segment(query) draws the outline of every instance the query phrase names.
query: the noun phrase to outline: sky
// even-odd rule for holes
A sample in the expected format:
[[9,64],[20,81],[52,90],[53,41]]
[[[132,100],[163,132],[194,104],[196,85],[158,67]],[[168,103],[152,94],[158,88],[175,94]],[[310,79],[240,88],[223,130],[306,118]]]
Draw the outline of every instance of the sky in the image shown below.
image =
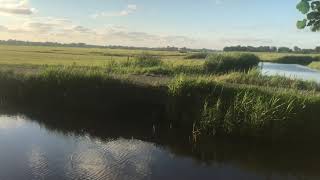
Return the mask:
[[44,41],[68,43],[80,42],[99,45],[116,45],[148,47],[162,47],[169,46],[197,48],[221,49],[226,46],[236,45],[267,46],[285,46],[289,47],[298,46],[302,48],[313,48],[319,45],[320,32],[312,32],[307,29],[299,31],[296,27],[296,21],[304,18],[295,8],[298,0],[270,0],[266,1],[258,0],[134,0],[0,0],[0,39],[4,40],[11,39],[45,42]]

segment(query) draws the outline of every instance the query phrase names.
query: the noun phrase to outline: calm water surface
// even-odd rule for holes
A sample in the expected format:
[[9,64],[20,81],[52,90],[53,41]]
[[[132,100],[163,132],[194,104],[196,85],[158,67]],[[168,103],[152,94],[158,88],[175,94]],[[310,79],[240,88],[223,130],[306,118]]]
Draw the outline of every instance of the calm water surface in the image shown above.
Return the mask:
[[[0,115],[0,180],[68,179],[187,179],[204,179],[226,180],[241,179],[245,180],[256,179],[266,180],[275,179],[320,179],[320,156],[317,151],[314,153],[291,149],[282,151],[278,147],[272,148],[259,148],[253,144],[231,143],[215,143],[198,146],[183,143],[170,136],[162,138],[154,134],[154,128],[140,132],[130,128],[122,129],[115,125],[103,125],[105,128],[85,130],[79,127],[69,128],[71,123],[66,122],[58,124],[53,120],[46,122],[36,119],[29,118],[24,115]],[[118,132],[112,134],[110,131]]]
[[287,64],[267,63],[265,62],[260,64],[260,67],[262,67],[262,73],[266,75],[282,75],[291,78],[295,78],[304,80],[315,81],[319,83],[320,83],[320,72],[316,70],[311,69],[305,66],[293,64]]

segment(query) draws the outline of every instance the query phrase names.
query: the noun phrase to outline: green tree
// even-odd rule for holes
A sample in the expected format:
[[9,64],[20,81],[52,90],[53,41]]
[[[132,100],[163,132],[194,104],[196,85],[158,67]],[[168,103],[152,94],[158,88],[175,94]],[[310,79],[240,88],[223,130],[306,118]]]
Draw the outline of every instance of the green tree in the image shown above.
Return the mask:
[[303,15],[304,13],[305,17],[304,19],[297,22],[297,26],[299,29],[303,29],[309,26],[312,31],[319,31],[320,29],[320,0],[302,0],[297,4],[297,8]]

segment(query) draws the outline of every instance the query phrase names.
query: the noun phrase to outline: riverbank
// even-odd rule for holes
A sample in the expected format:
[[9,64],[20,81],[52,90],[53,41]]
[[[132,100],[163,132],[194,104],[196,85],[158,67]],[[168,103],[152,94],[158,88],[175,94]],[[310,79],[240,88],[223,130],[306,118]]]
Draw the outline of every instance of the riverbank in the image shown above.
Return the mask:
[[[181,75],[164,80],[158,83],[148,83],[140,77],[135,79],[125,75],[113,75],[97,69],[86,69],[74,67],[56,68],[49,67],[45,70],[34,74],[12,73],[4,72],[0,74],[0,94],[2,107],[9,106],[33,107],[41,109],[55,109],[59,111],[74,111],[78,112],[85,111],[118,112],[120,114],[128,109],[132,108],[142,112],[148,107],[155,117],[152,122],[161,124],[167,128],[171,127],[184,129],[192,137],[211,136],[226,136],[259,138],[272,140],[285,139],[301,139],[320,136],[318,132],[317,110],[320,106],[320,97],[317,87],[302,81],[307,86],[293,86],[297,83],[293,80],[279,87],[275,87],[282,82],[286,82],[286,78],[279,78],[279,84],[275,80],[267,85],[262,83],[269,77],[256,78],[257,72],[241,73],[234,73],[218,76],[191,76]],[[153,77],[144,76],[151,82]]]
[[[172,52],[158,52],[154,51],[146,53],[128,51],[97,49],[22,47],[15,49],[11,47],[5,47],[7,55],[15,53],[15,60],[3,62],[1,58],[13,58],[8,56],[0,57],[0,91],[0,103],[2,108],[20,106],[20,108],[30,107],[44,111],[50,110],[84,112],[108,112],[115,114],[132,114],[136,112],[144,113],[153,112],[150,121],[154,124],[161,124],[161,127],[182,129],[185,134],[196,139],[206,136],[255,138],[270,140],[290,139],[294,141],[298,139],[305,140],[314,137],[320,137],[318,130],[319,124],[317,120],[320,103],[320,85],[314,82],[276,76],[265,76],[257,67],[259,62],[263,61],[261,54],[231,53],[218,53],[205,56],[206,60],[196,59],[185,59],[186,55]],[[193,58],[203,58],[203,56],[193,56]],[[136,126],[142,125],[137,121]],[[24,62],[23,55],[27,55]],[[71,58],[68,62],[66,58]]]
[[310,68],[320,70],[320,62],[314,62],[309,65]]

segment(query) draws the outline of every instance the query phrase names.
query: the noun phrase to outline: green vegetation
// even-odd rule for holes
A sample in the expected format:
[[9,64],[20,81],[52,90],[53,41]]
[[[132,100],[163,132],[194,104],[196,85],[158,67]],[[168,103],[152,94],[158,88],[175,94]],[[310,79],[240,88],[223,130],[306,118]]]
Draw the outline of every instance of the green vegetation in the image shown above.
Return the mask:
[[[55,110],[102,111],[132,107],[138,108],[147,106],[158,108],[165,127],[179,127],[185,129],[196,137],[208,135],[244,137],[260,137],[268,139],[296,138],[298,132],[300,137],[315,136],[320,136],[317,126],[318,109],[320,105],[320,89],[319,84],[276,76],[268,77],[262,75],[256,67],[260,60],[277,61],[284,58],[287,63],[307,61],[302,57],[278,53],[216,53],[208,55],[205,60],[198,60],[185,59],[189,54],[182,55],[178,52],[137,51],[112,49],[31,47],[20,47],[0,46],[0,52],[4,52],[0,59],[0,106],[16,106],[44,108]],[[311,65],[318,64],[314,61]]]
[[247,73],[236,72],[228,73],[228,74],[217,77],[216,78],[218,81],[223,82],[234,84],[240,84],[253,85],[266,87],[275,88],[275,87],[282,88],[299,90],[316,91],[320,91],[320,86],[318,83],[314,82],[310,82],[296,79],[292,79],[280,76],[263,76],[258,69],[254,69],[252,70],[251,70]]
[[309,67],[315,69],[320,70],[320,62],[314,62],[310,64]]
[[209,54],[210,53],[203,52],[201,53],[194,53],[186,56],[185,59],[205,59]]
[[307,27],[310,27],[312,31],[318,31],[320,28],[320,1],[318,0],[301,0],[297,5],[297,9],[303,14],[307,16],[304,19],[297,22],[297,26],[299,29],[303,29]]
[[[0,45],[0,64],[6,67],[9,65],[19,67],[32,67],[36,68],[45,65],[66,65],[89,66],[93,66],[100,67],[113,62],[120,63],[133,60],[138,56],[145,53],[159,58],[163,61],[163,65],[176,67],[179,66],[178,69],[182,66],[200,66],[204,64],[204,61],[199,60],[195,61],[192,59],[185,59],[192,54],[180,53],[177,51],[154,51],[118,49],[98,48],[83,48],[61,47],[28,46],[10,46]],[[287,56],[302,56],[307,58],[320,56],[317,54],[307,54],[278,53],[258,52],[254,52],[253,54],[259,57],[261,61],[276,62],[277,60]],[[224,54],[239,54],[239,52],[224,52]]]
[[203,109],[202,117],[199,123],[200,132],[205,132],[213,135],[218,134],[235,134],[239,136],[262,136],[266,134],[269,136],[278,136],[287,131],[285,130],[286,126],[290,126],[293,122],[287,123],[284,121],[292,121],[296,118],[296,113],[304,109],[304,102],[295,98],[294,96],[286,98],[281,97],[277,95],[260,95],[252,91],[243,91],[236,94],[233,100],[230,104],[226,104],[223,99],[219,98],[212,104],[206,102]]
[[307,65],[313,62],[314,61],[318,61],[318,57],[306,56],[284,56],[279,58],[275,61],[273,61],[277,63],[288,64],[294,64]]
[[[92,111],[99,109],[103,110],[122,107],[125,103],[137,106],[144,104],[163,106],[164,112],[168,118],[165,122],[187,129],[196,136],[210,135],[225,136],[270,138],[280,139],[294,137],[291,131],[317,122],[315,118],[317,113],[314,109],[319,108],[320,98],[316,88],[309,92],[313,87],[305,81],[305,91],[297,90],[301,87],[292,86],[292,84],[283,85],[283,89],[273,86],[261,86],[259,80],[252,82],[238,83],[244,79],[237,79],[230,83],[230,78],[226,78],[229,74],[218,76],[195,76],[181,75],[161,84],[144,84],[138,81],[133,81],[127,76],[115,76],[97,68],[87,67],[65,66],[67,67],[50,67],[36,74],[17,74],[10,72],[1,72],[0,77],[0,97],[2,105],[12,104],[53,109]],[[249,72],[235,72],[230,74],[238,74],[238,78],[246,75],[253,78],[253,71]],[[299,134],[305,138],[304,133]],[[278,81],[273,81],[275,86]]]
[[[286,89],[247,85],[245,86],[219,82],[207,77],[202,77],[192,78],[184,76],[179,76],[169,86],[170,92],[180,100],[188,97],[192,99],[192,104],[202,110],[199,116],[199,121],[195,121],[193,127],[194,136],[208,135],[246,137],[263,137],[268,139],[295,138],[297,139],[301,137],[296,137],[296,130],[305,128],[311,130],[308,132],[301,132],[298,136],[306,137],[304,133],[317,133],[309,127],[310,124],[317,125],[318,122],[314,110],[319,107],[319,94],[309,91],[300,91],[292,89]],[[177,106],[183,106],[182,103]]]
[[150,55],[146,53],[144,54],[139,55],[134,59],[133,64],[140,67],[147,67],[160,66],[162,63],[161,58],[158,56]]
[[212,54],[208,56],[205,62],[204,67],[205,71],[209,73],[223,73],[233,71],[247,71],[252,68],[258,65],[260,61],[260,60],[256,55],[250,54],[246,54],[242,53],[240,54]]

